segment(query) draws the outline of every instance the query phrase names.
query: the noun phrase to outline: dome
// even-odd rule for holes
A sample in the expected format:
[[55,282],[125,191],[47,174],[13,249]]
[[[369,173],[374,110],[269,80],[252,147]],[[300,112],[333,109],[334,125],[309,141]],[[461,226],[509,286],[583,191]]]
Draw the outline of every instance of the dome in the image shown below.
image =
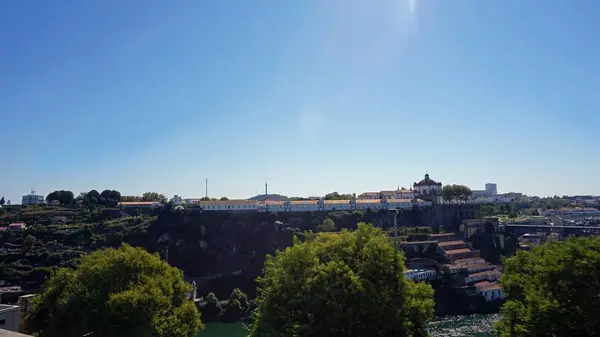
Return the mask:
[[438,186],[442,184],[440,183],[439,183],[431,179],[430,180],[429,174],[425,174],[425,175],[424,179],[419,182],[414,184],[414,186]]

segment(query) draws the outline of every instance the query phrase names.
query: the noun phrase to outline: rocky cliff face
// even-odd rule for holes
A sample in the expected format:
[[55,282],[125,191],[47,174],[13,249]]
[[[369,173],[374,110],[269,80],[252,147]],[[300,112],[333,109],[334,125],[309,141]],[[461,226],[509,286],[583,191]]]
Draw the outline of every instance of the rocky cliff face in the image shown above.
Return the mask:
[[[168,259],[170,263],[182,269],[189,277],[203,277],[235,274],[241,272],[259,274],[264,264],[265,255],[292,245],[293,235],[302,236],[304,231],[318,231],[316,227],[327,218],[333,219],[338,229],[355,229],[359,222],[368,222],[384,229],[393,227],[393,214],[384,210],[377,212],[368,211],[263,213],[255,212],[223,212],[192,210],[164,210],[148,230],[149,237],[146,246],[151,251],[156,251]],[[398,216],[398,226],[440,225],[451,226],[452,218],[456,222],[465,217],[465,212],[453,211],[445,205],[436,205],[426,209],[408,209]]]
[[[259,273],[264,265],[265,255],[290,246],[294,235],[302,236],[306,230],[317,231],[317,226],[327,218],[331,218],[339,229],[354,229],[359,222],[369,222],[383,228],[393,227],[393,214],[386,212],[307,212],[285,213],[231,212],[164,210],[150,227],[148,232],[149,236],[146,246],[151,251],[160,252],[161,256],[168,257],[169,262],[185,271],[187,276],[204,277],[219,275],[230,275],[242,271],[246,273]],[[420,213],[409,211],[399,217],[399,225],[421,224]]]

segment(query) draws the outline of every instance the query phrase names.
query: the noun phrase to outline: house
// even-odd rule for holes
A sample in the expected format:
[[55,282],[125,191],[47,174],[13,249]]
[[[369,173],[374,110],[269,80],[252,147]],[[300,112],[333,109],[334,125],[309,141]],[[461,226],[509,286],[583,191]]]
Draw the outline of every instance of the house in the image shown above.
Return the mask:
[[492,270],[491,270],[470,274],[464,279],[464,283],[467,284],[485,281],[491,282],[498,281],[502,275],[498,270],[494,269]]
[[[0,304],[0,329],[12,331],[19,331],[20,316],[19,307],[18,305],[14,305]],[[0,336],[2,336],[2,332],[0,332]]]
[[35,205],[44,204],[46,203],[45,199],[43,195],[37,195],[35,191],[33,191],[28,195],[24,195],[22,198],[22,205]]
[[135,201],[133,202],[120,202],[119,201],[118,206],[122,208],[152,208],[152,209],[161,207],[165,206],[160,202],[154,201]]
[[413,270],[414,269],[409,269],[404,272],[404,273],[408,280],[419,281],[430,280],[436,277],[436,271],[434,270],[417,269]]
[[453,262],[459,259],[471,258],[476,257],[480,254],[478,250],[472,250],[469,248],[460,248],[462,249],[449,250],[445,250],[444,252],[444,256],[451,262]]
[[459,249],[470,248],[470,245],[461,240],[457,240],[459,241],[451,241],[441,242],[437,245],[441,248],[445,250],[454,250]]
[[476,293],[480,295],[484,296],[487,301],[492,301],[500,299],[505,299],[506,297],[503,291],[502,285],[496,282],[492,283],[485,281],[483,281],[475,284]]
[[12,223],[8,226],[8,230],[9,229],[13,231],[21,231],[27,228],[25,223]]

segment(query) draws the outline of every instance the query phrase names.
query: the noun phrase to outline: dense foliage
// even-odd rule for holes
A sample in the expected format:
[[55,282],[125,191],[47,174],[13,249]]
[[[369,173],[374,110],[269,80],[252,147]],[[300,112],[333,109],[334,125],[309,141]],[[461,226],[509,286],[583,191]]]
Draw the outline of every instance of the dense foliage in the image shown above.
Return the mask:
[[58,269],[45,284],[42,293],[34,300],[34,309],[28,318],[28,326],[41,337],[80,337],[84,335],[125,337],[134,336],[193,336],[203,327],[193,302],[187,298],[192,286],[183,281],[183,272],[170,266],[156,255],[152,255],[142,249],[125,245],[118,249],[103,249],[82,257],[80,266],[76,270],[68,269]]
[[505,260],[505,271],[502,281],[507,297],[507,301],[502,310],[502,317],[496,326],[501,336],[600,336],[600,236],[591,238],[571,238],[563,242],[549,243],[535,248],[530,252],[519,251],[516,256]]
[[459,201],[457,200],[466,201],[471,197],[472,193],[471,189],[466,186],[453,184],[454,185],[445,185],[442,190],[442,196],[444,200],[449,201]]
[[354,232],[345,230],[340,233],[322,233],[315,236],[309,235],[304,243],[296,239],[294,245],[267,258],[264,277],[259,278],[260,290],[250,336],[260,337],[283,336],[426,336],[425,324],[433,317],[433,290],[426,284],[409,282],[404,276],[404,258],[382,231],[370,225],[360,224]]

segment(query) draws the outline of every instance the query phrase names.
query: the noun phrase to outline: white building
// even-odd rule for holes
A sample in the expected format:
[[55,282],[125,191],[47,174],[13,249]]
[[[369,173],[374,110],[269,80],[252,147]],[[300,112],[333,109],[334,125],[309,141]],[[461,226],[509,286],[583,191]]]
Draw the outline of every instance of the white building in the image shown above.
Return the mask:
[[408,280],[419,281],[430,280],[436,277],[436,271],[434,270],[413,269],[409,269],[404,272],[404,273]]
[[253,200],[204,201],[199,199],[188,199],[188,203],[200,205],[203,210],[218,211],[248,211],[271,212],[299,212],[349,210],[365,210],[370,209],[374,211],[382,209],[412,209],[412,207],[426,207],[431,205],[431,202],[418,199],[361,199],[339,200],[288,200],[284,201],[272,200],[257,201]]
[[483,281],[475,284],[476,293],[480,295],[484,296],[487,301],[492,301],[500,299],[505,299],[506,297],[503,291],[502,285],[496,282],[492,283],[485,281]]
[[442,199],[442,182],[437,182],[431,179],[430,178],[429,174],[425,174],[424,179],[420,181],[413,184],[413,189],[418,197],[421,197],[433,200],[438,203],[441,203]]
[[558,210],[556,209],[540,210],[539,213],[542,216],[600,216],[600,210],[593,208],[563,208]]
[[20,315],[19,306],[13,305],[0,304],[0,329],[12,331],[19,331]]
[[368,199],[380,199],[384,198],[389,199],[411,199],[417,196],[415,192],[416,191],[403,189],[398,188],[397,190],[386,190],[378,192],[366,192],[361,194],[356,197],[361,200]]
[[497,195],[498,194],[497,189],[497,184],[495,183],[486,183],[485,185],[485,189],[488,193],[492,197]]
[[478,282],[483,281],[493,282],[498,280],[501,278],[502,274],[498,270],[494,269],[495,270],[492,270],[481,272],[470,274],[466,277],[465,276],[464,282],[465,284],[469,284]]
[[22,205],[35,205],[44,204],[46,203],[45,198],[43,195],[37,195],[35,191],[33,191],[28,195],[24,195],[22,198]]

